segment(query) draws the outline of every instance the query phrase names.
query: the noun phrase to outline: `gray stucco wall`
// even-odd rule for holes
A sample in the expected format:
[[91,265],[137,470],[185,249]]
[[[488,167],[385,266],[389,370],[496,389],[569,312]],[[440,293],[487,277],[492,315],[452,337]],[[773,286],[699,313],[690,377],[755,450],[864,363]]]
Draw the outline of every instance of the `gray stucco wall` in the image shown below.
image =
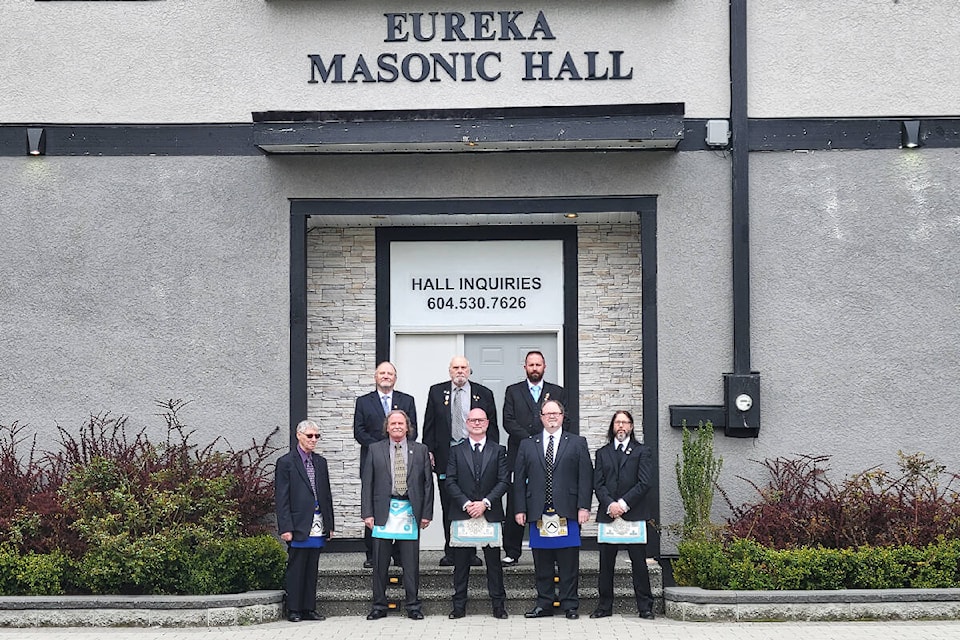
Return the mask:
[[[4,315],[0,329],[0,422],[25,421],[49,437],[55,423],[72,426],[92,411],[111,410],[159,428],[151,402],[155,397],[195,399],[185,417],[204,435],[225,434],[237,445],[287,422],[288,364],[288,197],[402,197],[658,194],[658,240],[661,476],[664,524],[682,519],[671,468],[681,439],[667,423],[669,404],[720,403],[723,373],[732,367],[729,246],[729,159],[713,152],[691,153],[526,154],[514,156],[291,158],[0,158],[5,225],[0,263]],[[717,449],[727,460],[721,481],[736,500],[750,494],[736,475],[758,476],[760,470],[746,459],[798,453],[831,453],[838,475],[896,461],[896,450],[921,450],[951,465],[958,452],[950,421],[957,408],[958,275],[957,154],[956,150],[754,154],[751,158],[753,366],[763,374],[763,426],[758,440],[717,439]],[[372,361],[349,367],[341,402],[347,415],[314,417],[348,421],[355,392],[369,388]],[[608,379],[618,381],[626,363],[611,357]]]

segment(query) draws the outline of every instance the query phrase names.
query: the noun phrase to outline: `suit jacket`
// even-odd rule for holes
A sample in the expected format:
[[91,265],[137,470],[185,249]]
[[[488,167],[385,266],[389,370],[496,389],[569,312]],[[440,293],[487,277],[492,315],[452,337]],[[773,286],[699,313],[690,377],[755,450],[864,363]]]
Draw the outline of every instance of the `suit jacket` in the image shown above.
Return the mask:
[[[535,403],[529,389],[528,382],[524,380],[506,387],[503,408],[504,429],[508,432],[508,470],[514,470],[517,452],[522,441],[530,436],[540,433],[543,429],[540,417],[540,409],[543,403],[549,400],[559,401],[565,408],[567,404],[567,393],[563,387],[543,381],[539,402]],[[570,417],[565,414],[562,428],[565,433],[570,429]]]
[[[448,381],[431,385],[428,396],[423,429],[423,442],[434,456],[436,474],[445,474],[448,463],[452,430],[451,423],[451,395],[452,383]],[[494,397],[491,389],[470,380],[470,409],[481,408],[486,412],[489,422],[487,439],[498,443],[499,431]]]
[[[360,461],[361,471],[367,456],[369,446],[376,442],[387,439],[384,429],[384,423],[386,416],[381,403],[379,391],[375,390],[356,398],[353,427],[355,439],[361,444]],[[417,440],[417,417],[414,397],[395,390],[391,393],[392,409],[401,409],[410,417],[411,426],[408,436],[408,440]]]
[[505,516],[502,499],[509,487],[509,474],[506,464],[506,448],[488,438],[481,455],[479,482],[477,480],[471,441],[468,439],[450,448],[447,470],[446,486],[450,496],[448,515],[451,520],[465,520],[471,518],[462,507],[466,502],[487,499],[492,506],[483,514],[488,522],[503,522]]
[[[289,452],[278,459],[275,466],[275,508],[279,533],[292,532],[294,540],[303,541],[307,539],[312,525],[315,505],[314,493],[311,489],[306,469],[300,456],[299,448],[295,447],[293,451]],[[335,530],[334,514],[327,462],[323,456],[313,453],[312,458],[315,474],[316,501],[319,505],[323,519],[326,537],[329,538],[330,532]]]
[[[586,440],[580,436],[562,431],[559,442],[555,442],[553,481],[553,494],[555,511],[562,517],[577,518],[578,509],[590,509],[592,504],[592,481],[593,471]],[[545,459],[541,432],[521,442],[517,457],[514,478],[514,502],[516,513],[526,513],[528,522],[539,519],[545,509]]]
[[597,521],[607,523],[614,521],[607,513],[607,509],[611,503],[623,499],[630,509],[621,517],[629,521],[646,520],[652,517],[646,498],[653,481],[653,469],[652,452],[649,448],[633,440],[627,440],[627,452],[617,452],[615,442],[611,442],[597,450],[594,474],[594,487],[599,503]]
[[[391,441],[387,439],[370,445],[369,454],[365,464],[361,470],[361,518],[365,519],[374,516],[375,524],[383,526],[386,522],[389,514],[389,506],[392,493],[392,461]],[[433,515],[434,487],[427,448],[423,444],[412,441],[407,441],[407,485],[408,495],[416,521],[431,519]]]

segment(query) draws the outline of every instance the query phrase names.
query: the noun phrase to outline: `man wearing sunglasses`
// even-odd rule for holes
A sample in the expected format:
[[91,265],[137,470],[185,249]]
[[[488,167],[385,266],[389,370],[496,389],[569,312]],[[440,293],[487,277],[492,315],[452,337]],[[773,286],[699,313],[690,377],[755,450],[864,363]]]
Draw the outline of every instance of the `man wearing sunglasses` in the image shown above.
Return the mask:
[[288,621],[295,622],[306,620],[323,620],[324,616],[316,611],[316,599],[319,555],[323,547],[334,531],[334,517],[327,461],[314,451],[319,438],[319,427],[314,421],[304,420],[298,424],[296,431],[298,445],[290,452],[280,457],[276,462],[275,489],[275,501],[278,530],[281,538],[288,546],[288,559],[285,584]]

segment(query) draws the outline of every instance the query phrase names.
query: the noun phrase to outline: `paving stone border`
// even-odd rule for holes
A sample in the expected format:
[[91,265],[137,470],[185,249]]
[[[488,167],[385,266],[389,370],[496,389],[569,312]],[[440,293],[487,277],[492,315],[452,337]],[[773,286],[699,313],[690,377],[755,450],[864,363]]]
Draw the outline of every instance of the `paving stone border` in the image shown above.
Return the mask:
[[257,624],[282,619],[284,591],[271,590],[204,596],[174,596],[166,595],[124,596],[44,596],[0,597],[0,627],[106,627],[139,626],[147,627],[226,626]]
[[687,621],[794,621],[809,620],[832,621],[839,620],[960,619],[960,589],[891,589],[763,591],[708,590],[696,587],[668,587],[663,589],[667,617]]

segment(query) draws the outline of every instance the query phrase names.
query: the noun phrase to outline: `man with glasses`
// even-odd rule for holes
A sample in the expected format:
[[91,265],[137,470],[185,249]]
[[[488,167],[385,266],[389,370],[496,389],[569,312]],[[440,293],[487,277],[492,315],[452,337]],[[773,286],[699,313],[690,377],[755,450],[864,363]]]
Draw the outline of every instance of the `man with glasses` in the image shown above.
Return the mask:
[[469,412],[467,422],[468,437],[450,450],[446,481],[447,489],[451,497],[450,514],[452,526],[457,527],[462,534],[455,537],[451,531],[451,541],[455,564],[453,576],[453,609],[449,615],[452,620],[466,616],[471,559],[476,555],[476,545],[482,546],[487,566],[487,586],[495,618],[504,619],[508,617],[505,604],[506,597],[500,555],[501,528],[504,517],[502,497],[508,488],[505,447],[487,439],[489,421],[483,409],[475,408]]
[[[450,496],[446,486],[446,474],[450,448],[467,438],[466,420],[468,412],[475,408],[483,409],[489,420],[488,439],[498,443],[499,433],[494,395],[490,389],[468,379],[472,372],[469,362],[464,356],[454,356],[449,365],[450,380],[432,385],[429,390],[423,426],[423,442],[429,449],[437,476],[445,533],[444,555],[439,566],[454,566],[450,548],[449,519]],[[480,558],[476,556],[470,561],[473,566],[481,566]]]
[[275,505],[278,529],[281,539],[288,544],[288,558],[285,583],[288,620],[295,623],[304,620],[324,620],[324,616],[316,611],[316,600],[319,556],[326,540],[333,536],[334,528],[334,517],[327,461],[315,451],[319,436],[319,427],[314,421],[304,420],[297,425],[296,434],[298,445],[290,452],[280,457],[275,464]]
[[567,619],[578,619],[579,598],[578,594],[580,527],[588,521],[591,507],[593,470],[586,440],[582,437],[563,430],[564,407],[558,402],[551,400],[543,403],[541,410],[542,431],[521,443],[517,457],[513,487],[516,510],[515,520],[520,527],[530,523],[530,545],[534,561],[537,598],[535,607],[525,614],[526,619],[552,616],[555,595],[554,580],[554,566],[559,580],[559,602]]
[[646,619],[654,619],[653,602],[645,554],[646,522],[653,514],[646,500],[653,481],[653,464],[652,451],[636,439],[632,413],[620,409],[612,416],[607,435],[607,444],[597,450],[594,477],[594,485],[599,504],[597,519],[601,529],[598,539],[599,554],[598,605],[591,618],[611,617],[613,608],[615,561],[620,547],[627,550],[631,561],[634,593],[639,617]]

